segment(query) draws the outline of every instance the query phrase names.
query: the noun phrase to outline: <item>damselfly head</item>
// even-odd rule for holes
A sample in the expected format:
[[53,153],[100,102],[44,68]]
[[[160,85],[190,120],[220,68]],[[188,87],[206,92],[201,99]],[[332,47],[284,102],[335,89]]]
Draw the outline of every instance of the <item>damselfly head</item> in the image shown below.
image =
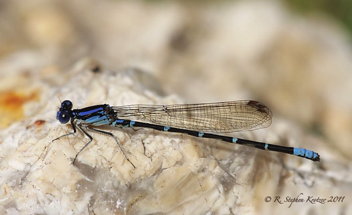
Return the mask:
[[71,108],[72,110],[72,102],[68,100],[66,100],[61,103],[61,106],[58,112],[57,111],[57,116],[56,118],[61,122],[59,123],[65,124],[70,120],[72,113]]

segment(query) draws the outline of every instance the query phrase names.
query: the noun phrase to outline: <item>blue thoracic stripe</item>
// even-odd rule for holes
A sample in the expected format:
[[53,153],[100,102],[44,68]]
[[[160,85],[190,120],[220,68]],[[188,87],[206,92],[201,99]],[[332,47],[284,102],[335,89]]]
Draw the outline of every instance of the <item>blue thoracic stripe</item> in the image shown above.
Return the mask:
[[101,118],[100,120],[93,123],[91,123],[95,126],[97,126],[106,125],[110,123],[110,122],[107,118],[103,119],[105,118]]
[[78,116],[85,116],[91,114],[96,113],[100,111],[104,112],[103,111],[103,107],[99,107],[97,108],[85,111],[82,111],[78,112]]
[[168,131],[170,128],[171,127],[165,126],[164,127],[164,131]]
[[234,143],[236,143],[238,139],[234,137],[232,139],[233,144]]
[[201,137],[205,134],[203,132],[199,132],[198,135],[200,137]]
[[85,122],[89,124],[92,123],[97,122],[95,121],[99,121],[99,117],[102,117],[98,115],[94,116],[91,117],[86,119]]
[[130,121],[130,127],[134,127],[133,126],[135,123],[135,121]]
[[109,121],[107,117],[108,116],[102,115],[104,116],[93,116],[85,120],[85,123],[97,125],[96,126],[107,124],[109,123]]

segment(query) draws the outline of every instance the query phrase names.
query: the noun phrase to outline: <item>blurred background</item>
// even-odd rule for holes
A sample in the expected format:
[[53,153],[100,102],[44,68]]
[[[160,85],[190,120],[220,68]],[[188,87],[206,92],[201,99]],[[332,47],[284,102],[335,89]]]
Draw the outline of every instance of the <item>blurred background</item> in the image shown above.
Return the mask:
[[[0,110],[3,116],[1,127],[6,127],[20,117],[13,114],[18,104],[39,97],[26,91],[34,79],[44,79],[54,82],[58,76],[62,75],[82,59],[93,59],[105,68],[112,70],[132,68],[147,72],[156,77],[162,88],[165,95],[177,94],[184,98],[186,102],[206,102],[247,99],[256,99],[266,104],[273,110],[275,117],[283,116],[320,138],[325,139],[346,158],[351,159],[352,141],[352,59],[351,49],[352,17],[351,2],[346,0],[292,1],[162,1],[52,1],[37,0],[33,1],[0,1]],[[19,99],[15,96],[19,93],[27,94]]]
[[[210,102],[249,99],[257,100],[267,105],[274,113],[273,126],[278,132],[282,121],[292,125],[292,130],[299,128],[297,134],[308,134],[313,141],[307,143],[323,143],[313,150],[321,154],[322,162],[316,165],[323,174],[316,177],[329,179],[321,182],[316,189],[330,195],[341,195],[342,191],[348,192],[351,186],[352,130],[352,3],[348,0],[330,0],[216,1],[126,1],[58,0],[8,1],[0,0],[0,130],[5,128],[29,115],[22,106],[29,101],[41,101],[41,90],[50,88],[54,91],[67,81],[68,74],[81,64],[95,70],[102,68],[118,72],[133,68],[141,83],[149,83],[149,89],[157,91],[162,96],[177,95],[187,103]],[[47,84],[40,89],[37,82]],[[294,184],[292,189],[301,191]],[[335,210],[339,205],[335,204],[331,209]],[[262,194],[259,201],[263,206]],[[259,167],[263,173],[266,168]],[[312,170],[303,168],[307,173]],[[271,188],[265,183],[264,188]]]

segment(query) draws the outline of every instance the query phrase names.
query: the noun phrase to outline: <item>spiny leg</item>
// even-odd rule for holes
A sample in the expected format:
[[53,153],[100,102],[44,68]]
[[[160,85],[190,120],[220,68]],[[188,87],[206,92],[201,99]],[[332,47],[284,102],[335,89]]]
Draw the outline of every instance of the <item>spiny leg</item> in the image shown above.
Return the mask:
[[75,134],[76,132],[76,130],[73,120],[71,120],[71,124],[73,131],[73,132],[66,134],[65,134],[54,139],[51,141],[53,142],[63,137],[64,137]]
[[75,134],[76,132],[76,126],[78,127],[77,128],[87,136],[88,136],[90,140],[76,155],[72,163],[74,163],[78,155],[89,145],[93,138],[85,131],[79,126],[77,125],[75,126],[75,124],[73,120],[71,120],[71,124],[73,129],[73,132],[66,134],[65,134],[54,139],[51,141],[53,142],[63,137],[64,137]]
[[91,143],[93,139],[84,129],[77,125],[77,128],[83,133],[90,139],[89,142],[87,142],[83,148],[77,153],[73,161],[73,163],[74,163],[79,154]]
[[122,152],[125,158],[133,167],[134,169],[135,167],[131,161],[129,160],[122,147],[119,143],[117,139],[112,133],[100,130],[99,130],[92,128],[87,127],[88,130],[104,134],[108,135],[114,138],[114,139]]

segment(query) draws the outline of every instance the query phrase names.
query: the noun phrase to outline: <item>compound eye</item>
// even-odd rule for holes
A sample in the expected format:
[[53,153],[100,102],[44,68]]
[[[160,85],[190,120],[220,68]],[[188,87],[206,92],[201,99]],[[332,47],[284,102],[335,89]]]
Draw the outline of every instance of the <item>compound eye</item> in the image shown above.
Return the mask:
[[63,109],[70,110],[72,109],[72,102],[68,100],[66,100],[62,102],[61,106]]
[[68,111],[62,110],[64,111],[59,111],[57,114],[57,119],[61,122],[59,123],[66,124],[70,119],[70,115]]

